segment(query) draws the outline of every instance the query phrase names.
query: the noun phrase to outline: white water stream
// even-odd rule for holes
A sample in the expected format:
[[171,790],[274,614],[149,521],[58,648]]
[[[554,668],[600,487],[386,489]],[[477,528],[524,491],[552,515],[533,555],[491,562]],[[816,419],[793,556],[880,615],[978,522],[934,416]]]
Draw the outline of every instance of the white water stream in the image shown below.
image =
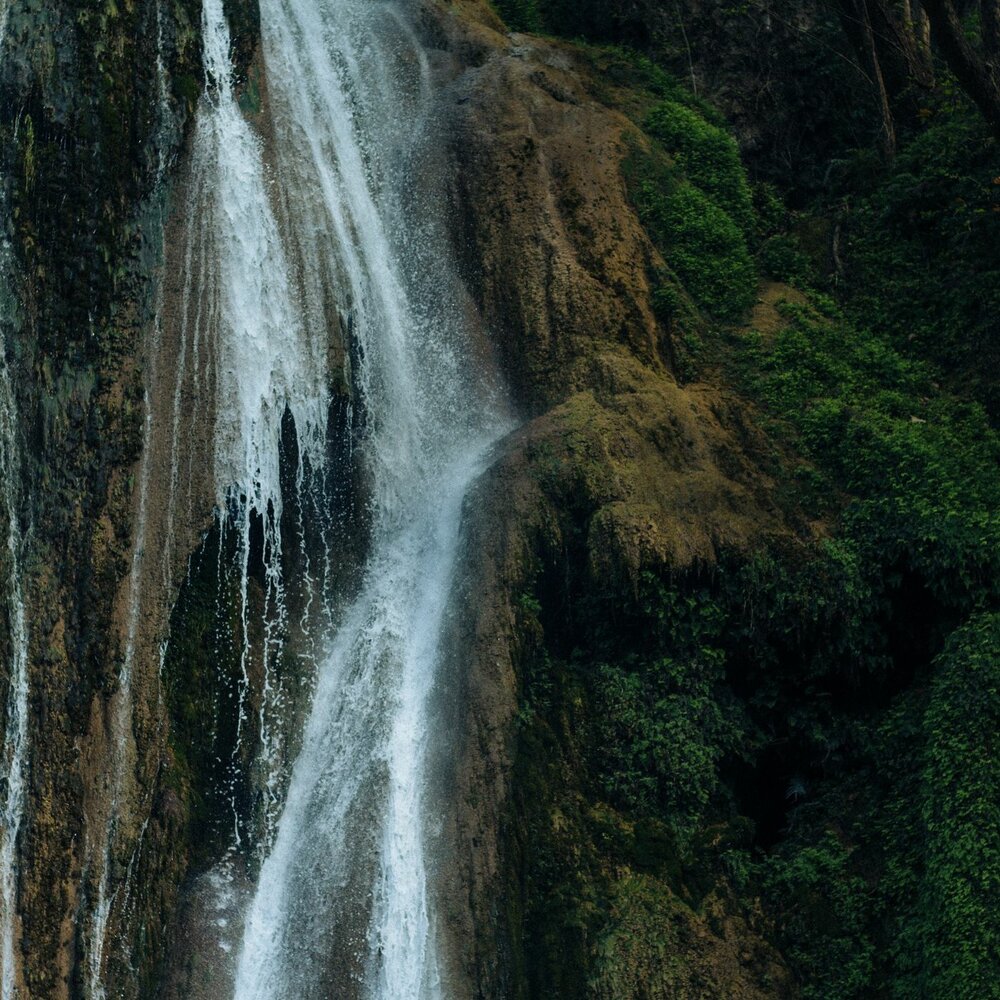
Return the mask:
[[[164,549],[161,553],[164,589],[170,593],[175,540],[175,510],[198,474],[191,463],[208,458],[221,531],[235,531],[239,593],[241,691],[237,727],[239,736],[248,722],[251,616],[248,588],[252,525],[257,517],[263,524],[266,580],[263,659],[265,692],[261,712],[269,716],[280,693],[270,682],[272,662],[280,647],[284,613],[280,525],[283,501],[279,472],[279,446],[282,418],[290,410],[297,430],[300,470],[323,463],[328,402],[324,353],[312,350],[291,300],[287,265],[270,203],[259,143],[240,112],[233,95],[228,32],[220,0],[204,0],[203,33],[207,96],[196,122],[185,234],[186,258],[172,404]],[[94,900],[87,965],[88,995],[96,1000],[105,997],[107,936],[121,876],[113,876],[113,861],[131,744],[132,694],[141,606],[153,444],[152,399],[163,336],[159,315],[150,353],[143,454],[140,469],[123,661],[112,711],[115,756],[102,866]],[[204,457],[183,437],[204,421],[214,424],[209,440],[212,454]],[[236,803],[236,777],[229,788],[233,815],[233,847],[240,848],[243,836]],[[267,744],[259,752],[263,768],[276,768],[277,753]],[[201,413],[184,412],[186,405],[204,405],[209,398],[215,405]],[[262,718],[260,729],[266,744],[270,730]]]
[[[433,74],[409,19],[409,0],[261,0],[262,47],[266,71],[269,156],[236,102],[223,0],[203,0],[203,50],[207,91],[195,124],[183,241],[183,274],[176,311],[176,364],[162,561],[168,590],[175,536],[174,506],[197,477],[199,428],[207,426],[219,532],[234,545],[237,566],[219,568],[237,582],[240,670],[236,743],[231,764],[232,847],[215,871],[220,907],[227,902],[232,859],[241,855],[261,865],[232,971],[235,1000],[442,1000],[446,993],[436,935],[430,843],[434,823],[426,799],[430,717],[465,496],[509,422],[489,377],[476,370],[469,308],[441,229],[440,205],[423,182],[433,173]],[[304,580],[285,580],[281,441],[290,416],[297,444],[297,505],[302,518],[303,480],[328,474],[330,387],[337,377],[353,388],[350,445],[362,467],[370,538],[362,579],[334,622],[328,608],[304,627],[313,605],[325,607],[324,583],[314,583],[302,530]],[[296,637],[314,652],[315,684],[297,759],[288,774],[288,714],[278,666],[288,636],[288,587],[307,597]],[[153,431],[148,405],[116,738],[127,744]],[[116,777],[103,871],[92,916],[88,995],[104,997],[105,938],[114,897],[108,886],[121,780]],[[237,797],[248,746],[257,762],[252,784],[262,799],[250,821]],[[250,591],[254,558],[263,564],[263,607]],[[318,503],[312,492],[310,517],[331,520],[341,514]],[[342,376],[330,370],[341,337],[348,339]],[[338,558],[324,542],[323,561]]]
[[[1,766],[4,774],[0,803],[0,999],[11,1000],[15,997],[17,968],[15,954],[17,872],[17,840],[24,812],[27,776],[28,730],[28,633],[21,576],[23,539],[20,526],[18,500],[20,472],[15,401],[6,361],[0,358],[0,498],[7,521],[6,544],[7,577],[4,583],[8,622],[9,681]],[[0,336],[0,354],[6,348]]]
[[[273,211],[259,143],[238,108],[233,92],[229,34],[221,0],[204,0],[204,60],[210,91],[210,110],[199,117],[195,142],[195,185],[193,191],[201,272],[196,294],[193,349],[207,351],[215,380],[214,479],[223,528],[238,532],[242,683],[237,732],[237,750],[247,720],[245,699],[250,685],[251,628],[248,586],[253,518],[263,522],[263,561],[265,577],[262,660],[263,689],[260,713],[260,757],[266,772],[265,822],[273,815],[280,756],[275,718],[280,715],[280,690],[272,681],[285,627],[285,586],[282,575],[280,444],[283,418],[290,412],[296,430],[299,476],[323,466],[329,400],[326,343],[311,336],[295,304],[289,265]],[[234,840],[239,847],[241,838],[234,800]],[[187,298],[184,315],[191,315],[192,300]]]
[[[24,540],[20,522],[19,506],[21,470],[18,455],[18,420],[14,394],[6,359],[6,346],[0,334],[0,499],[7,522],[6,539],[6,578],[3,584],[8,626],[7,645],[10,659],[7,669],[9,686],[4,720],[5,724],[0,767],[4,778],[0,792],[0,1000],[13,1000],[17,995],[17,960],[15,954],[17,887],[17,842],[25,807],[29,737],[28,724],[28,635],[22,578]],[[5,285],[9,272],[9,248],[4,244],[0,249],[0,300],[6,300],[10,292]],[[0,56],[2,60],[9,4],[0,0]],[[0,301],[0,308],[6,308],[7,301]]]
[[372,543],[361,591],[347,610],[321,667],[310,714],[272,850],[263,865],[245,927],[234,992],[236,1000],[281,1000],[359,996],[381,1000],[432,1000],[443,995],[428,871],[425,795],[429,716],[442,628],[455,565],[462,502],[491,445],[506,428],[487,386],[469,373],[469,330],[462,326],[461,296],[444,241],[435,237],[436,202],[412,198],[411,178],[422,166],[415,141],[429,109],[429,65],[407,20],[405,5],[368,0],[261,0],[262,34],[280,183],[304,287],[306,328],[320,328],[324,298],[332,293],[355,338],[355,382],[365,411],[363,453],[370,476]]

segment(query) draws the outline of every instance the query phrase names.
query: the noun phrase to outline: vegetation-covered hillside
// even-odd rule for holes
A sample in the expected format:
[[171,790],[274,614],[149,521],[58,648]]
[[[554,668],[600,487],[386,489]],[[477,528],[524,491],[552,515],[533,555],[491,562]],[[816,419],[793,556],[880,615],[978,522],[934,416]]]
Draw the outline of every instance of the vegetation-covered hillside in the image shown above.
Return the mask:
[[631,201],[666,267],[651,276],[657,318],[670,337],[672,369],[681,382],[736,392],[763,439],[748,438],[748,451],[771,480],[790,532],[677,566],[646,567],[628,591],[580,571],[591,557],[587,511],[564,509],[563,552],[542,558],[518,608],[525,639],[514,836],[524,868],[517,911],[524,996],[798,996],[819,999],[1000,997],[1000,745],[1000,396],[1000,145],[997,135],[1000,58],[997,4],[905,3],[847,0],[837,3],[563,3],[558,0],[499,0],[496,7],[512,28],[570,38],[593,69],[593,95],[623,110],[641,130],[623,164]]

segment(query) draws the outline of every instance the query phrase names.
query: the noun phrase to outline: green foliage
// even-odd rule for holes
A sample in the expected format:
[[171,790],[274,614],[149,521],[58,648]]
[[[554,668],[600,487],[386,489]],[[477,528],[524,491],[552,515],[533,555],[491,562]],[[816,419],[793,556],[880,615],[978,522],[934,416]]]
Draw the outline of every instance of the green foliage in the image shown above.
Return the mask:
[[652,179],[643,180],[634,195],[642,222],[688,292],[700,306],[722,319],[738,319],[753,302],[756,292],[756,272],[743,235],[735,222],[704,193],[692,185],[682,181],[665,190]]
[[758,263],[763,274],[771,279],[799,286],[809,284],[812,269],[808,258],[802,251],[794,238],[784,235],[776,235],[765,241],[761,246],[758,256]]
[[719,646],[719,633],[723,620],[721,610],[707,593],[683,596],[666,588],[653,577],[646,580],[653,596],[647,606],[660,634],[657,644],[673,653],[644,662],[638,659],[598,667],[593,690],[599,781],[611,801],[634,813],[663,815],[679,837],[687,837],[703,820],[709,803],[718,790],[718,763],[739,746],[742,730],[720,689],[724,676],[725,653]]
[[660,322],[669,323],[676,315],[682,300],[677,288],[673,284],[665,283],[656,285],[653,291],[652,298],[653,309]]
[[700,307],[721,320],[737,320],[756,299],[757,273],[746,239],[756,225],[751,195],[734,140],[696,108],[671,99],[658,102],[646,120],[646,127],[653,143],[652,153],[634,152],[625,165],[626,178],[642,223],[688,295]]
[[911,996],[944,997],[966,1000],[995,995],[1000,978],[1000,930],[997,925],[997,907],[1000,900],[1000,759],[996,740],[1000,729],[1000,613],[977,615],[951,637],[939,659],[923,724],[927,742],[923,761],[920,813],[926,839],[925,871],[917,905],[916,953],[922,956],[921,975]]
[[1000,943],[995,927],[995,904],[1000,895],[1000,811],[996,791],[999,769],[993,747],[1000,717],[1000,614],[978,613],[953,633],[933,665],[933,676],[927,690],[904,693],[864,742],[864,762],[831,783],[827,794],[799,810],[800,822],[781,848],[762,866],[768,906],[775,915],[785,954],[796,967],[806,997],[863,998],[878,993],[899,1000],[964,1000],[995,995],[1000,967]]
[[[532,721],[548,733],[548,757],[562,760],[540,787],[570,780],[578,813],[559,855],[533,885],[540,895],[534,912],[577,928],[576,952],[607,989],[638,989],[650,979],[643,962],[657,947],[657,926],[642,933],[616,905],[617,884],[594,875],[610,862],[639,870],[639,841],[629,824],[654,823],[665,833],[658,876],[696,896],[713,880],[725,879],[749,899],[760,894],[805,998],[856,1000],[879,994],[899,1000],[987,996],[996,980],[997,940],[987,915],[1000,878],[994,754],[998,692],[997,615],[982,612],[1000,601],[1000,445],[981,408],[939,389],[931,367],[903,356],[888,339],[858,327],[828,299],[814,294],[807,304],[783,305],[786,327],[741,341],[735,371],[765,412],[770,432],[804,457],[788,478],[835,535],[803,549],[765,551],[722,561],[712,578],[644,576],[635,609],[605,635],[583,614],[573,640],[592,652],[562,662],[542,659],[527,675],[546,692],[544,713]],[[767,853],[753,855],[736,832],[751,816]],[[522,602],[538,621],[543,645],[550,625],[545,595]],[[581,803],[600,803],[616,821],[599,827]],[[715,823],[728,832],[719,844],[707,838]],[[589,844],[584,876],[578,864],[581,841]],[[570,823],[567,803],[552,822]]]
[[[930,367],[902,356],[888,339],[858,327],[829,300],[814,294],[808,304],[783,305],[785,328],[740,340],[734,372],[764,410],[770,432],[803,455],[787,485],[834,534],[816,545],[722,558],[712,578],[644,576],[634,606],[619,594],[613,626],[582,601],[571,631],[578,651],[563,659],[551,655],[550,596],[532,591],[519,605],[534,627],[533,665],[524,670],[536,708],[523,731],[529,757],[550,762],[532,785],[531,798],[548,803],[560,787],[558,812],[536,820],[528,928],[546,928],[546,949],[569,955],[599,983],[629,990],[649,978],[642,963],[658,947],[656,926],[641,934],[616,907],[617,883],[603,875],[607,864],[634,871],[649,863],[671,889],[697,897],[722,879],[748,899],[761,895],[804,997],[855,1000],[875,995],[911,1000],[989,995],[996,942],[983,910],[996,890],[997,831],[991,735],[996,728],[996,618],[976,612],[1000,601],[999,444],[981,408],[939,390]],[[550,969],[535,984],[539,992],[584,990]],[[642,822],[662,832],[651,863],[636,831]],[[748,851],[756,827],[758,852]]]
[[[627,182],[643,224],[692,301],[718,319],[729,321],[740,319],[756,297],[757,271],[747,243],[758,228],[752,193],[736,144],[716,111],[681,86],[676,79],[648,58],[621,46],[592,50],[601,77],[659,99],[642,123],[655,148],[650,155],[635,152],[626,165]],[[514,30],[550,30],[556,33],[606,39],[617,37],[609,24],[625,16],[602,3],[561,5],[557,0],[499,0],[496,8]],[[671,289],[653,303],[658,315],[667,321],[675,315],[675,292]]]
[[494,5],[506,24],[514,31],[546,32],[572,38],[588,39],[594,41],[619,41],[628,35],[630,26],[641,26],[642,20],[633,5],[619,0],[494,0]]
[[[806,1000],[948,1000],[997,995],[1000,852],[996,754],[1000,650],[1000,439],[995,431],[1000,270],[1000,158],[979,123],[961,108],[940,111],[890,168],[868,147],[869,111],[830,96],[850,92],[832,46],[820,65],[779,86],[796,97],[784,166],[763,171],[783,185],[748,184],[735,144],[721,123],[657,64],[611,49],[594,56],[609,87],[632,87],[650,143],[626,162],[626,180],[640,218],[668,266],[654,281],[654,311],[667,328],[693,303],[718,320],[738,321],[755,299],[757,274],[805,288],[818,284],[840,225],[838,302],[814,292],[779,307],[783,321],[739,337],[729,353],[703,328],[702,348],[744,389],[775,449],[769,468],[780,505],[800,536],[750,554],[721,553],[715,568],[644,578],[638,593],[599,603],[591,580],[557,603],[542,590],[520,602],[531,629],[518,757],[526,877],[523,920],[532,995],[672,995],[686,979],[678,941],[665,926],[707,887],[724,883],[750,907],[760,899]],[[553,20],[556,3],[530,4],[540,29],[576,34],[589,13]],[[836,112],[836,135],[808,139],[800,161],[802,128],[827,119]],[[823,190],[824,203],[790,215],[783,200]],[[574,550],[551,573],[568,581],[588,557]],[[585,513],[564,533],[570,550],[589,534]]]
[[758,182],[752,185],[751,194],[754,212],[757,220],[757,232],[759,238],[768,237],[785,230],[789,213],[779,192],[774,185],[766,182]]
[[648,134],[657,139],[674,158],[690,182],[704,193],[736,223],[746,236],[752,233],[755,221],[750,189],[735,140],[722,128],[710,123],[694,109],[672,101],[662,101],[650,112],[645,123]]
[[700,817],[716,785],[716,764],[733,739],[720,739],[720,734],[730,735],[718,704],[712,698],[711,683],[695,678],[668,659],[655,666],[650,679],[617,667],[602,666],[597,685],[597,698],[604,711],[598,725],[599,745],[603,748],[604,782],[608,796],[634,809],[649,810],[651,803],[662,802],[676,824],[685,829]]
[[[997,713],[997,627],[995,616],[973,614],[1000,600],[1000,442],[981,408],[940,391],[931,368],[902,356],[888,339],[857,327],[828,301],[816,295],[810,306],[784,306],[787,324],[770,342],[751,340],[742,354],[747,385],[803,453],[813,458],[829,499],[825,516],[839,520],[839,537],[825,546],[821,563],[803,577],[786,566],[761,565],[741,571],[735,591],[753,596],[755,623],[744,640],[758,669],[757,710],[793,704],[788,732],[810,759],[822,759],[826,790],[798,809],[800,824],[765,868],[769,904],[780,925],[784,952],[798,972],[805,997],[862,998],[882,989],[898,1000],[992,995],[982,984],[996,982],[997,940],[985,915],[1000,878],[1000,820],[993,791],[998,773],[990,744]],[[867,691],[890,690],[902,672],[931,673],[927,700],[903,692],[882,720],[875,700],[867,706],[859,688],[844,708],[804,701],[779,673],[794,654],[808,683],[840,683],[868,675]],[[974,624],[952,631],[970,613]],[[809,635],[824,635],[825,645],[815,646]],[[858,773],[870,784],[858,795]]]
[[692,111],[710,126],[728,136],[729,123],[717,107],[692,91],[689,83],[666,69],[663,63],[627,44],[592,44],[578,40],[574,44],[575,53],[589,61],[591,77],[588,82],[596,99],[629,115],[639,127],[645,129],[648,117],[658,104],[667,102]]
[[826,830],[816,844],[791,852],[789,856],[776,855],[764,867],[764,889],[774,909],[780,914],[778,930],[784,945],[784,953],[801,977],[803,1000],[858,1000],[869,995],[874,947],[867,935],[866,921],[871,893],[863,878],[852,868],[851,851],[832,830]]
[[885,339],[859,329],[819,297],[814,307],[785,307],[790,322],[767,347],[761,343],[749,350],[752,389],[772,413],[793,426],[800,446],[824,469],[834,487],[854,496],[844,516],[848,539],[875,566],[890,566],[902,560],[921,574],[931,592],[948,602],[966,608],[996,596],[1000,577],[1000,437],[991,429],[982,407],[960,401],[938,390],[928,369],[901,356]]
[[959,109],[940,113],[929,128],[901,152],[887,177],[859,203],[851,219],[852,235],[847,249],[849,306],[854,318],[889,335],[901,350],[933,362],[960,392],[971,391],[986,404],[994,423],[1000,415],[1000,339],[997,335],[997,318],[1000,314],[1000,149],[974,112]]
[[[699,837],[710,818],[719,819],[719,761],[742,741],[741,718],[724,690],[724,655],[719,645],[726,618],[707,590],[690,593],[648,574],[630,611],[629,643],[616,633],[606,644],[596,638],[592,648],[622,653],[614,664],[575,653],[566,661],[551,654],[541,625],[553,630],[552,596],[539,584],[516,602],[525,657],[519,672],[525,687],[521,703],[531,708],[521,718],[515,780],[524,864],[524,909],[515,915],[523,942],[525,995],[617,997],[625,990],[681,988],[691,980],[691,970],[676,957],[665,967],[662,953],[685,945],[686,922],[695,919],[688,901],[709,889],[714,876],[704,865]],[[731,844],[724,821],[713,836]],[[685,885],[687,903],[673,895]]]
[[523,32],[540,32],[543,28],[542,20],[538,5],[537,0],[493,0],[493,5],[506,24],[512,31]]

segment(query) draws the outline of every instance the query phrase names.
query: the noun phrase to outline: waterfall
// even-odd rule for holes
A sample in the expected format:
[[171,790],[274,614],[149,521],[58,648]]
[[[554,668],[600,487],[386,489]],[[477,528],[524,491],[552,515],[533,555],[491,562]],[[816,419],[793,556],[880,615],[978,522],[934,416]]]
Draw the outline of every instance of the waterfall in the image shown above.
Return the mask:
[[[17,841],[25,807],[28,742],[28,632],[22,580],[24,539],[21,528],[19,508],[20,463],[18,456],[18,423],[14,392],[7,363],[5,338],[0,333],[0,498],[7,519],[5,600],[7,607],[9,664],[2,765],[5,778],[0,796],[0,1000],[12,1000],[17,994],[17,972],[15,954],[17,877]],[[11,291],[6,286],[9,273],[9,249],[3,236],[4,244],[0,248],[0,312],[6,320]],[[0,59],[2,55],[8,10],[7,3],[0,0]]]
[[[86,965],[90,998],[105,996],[105,940],[120,881],[113,868],[131,744],[132,690],[149,557],[146,534],[159,545],[159,587],[168,594],[191,527],[183,520],[206,481],[215,511],[220,579],[233,586],[238,667],[234,746],[217,768],[230,816],[228,846],[199,884],[215,927],[226,928],[245,898],[236,880],[246,861],[260,872],[242,920],[218,935],[216,962],[227,967],[237,1000],[444,998],[446,991],[436,935],[427,765],[437,669],[457,554],[463,501],[510,420],[484,364],[476,365],[474,312],[457,277],[434,191],[433,72],[402,3],[368,0],[262,0],[261,17],[267,120],[256,132],[238,106],[223,0],[203,0],[202,27],[206,91],[196,114],[177,251],[179,282],[159,309],[150,364],[123,658],[112,718],[116,758],[102,872],[96,888]],[[356,483],[326,491],[342,450],[365,502],[366,560],[334,611],[328,600],[336,522]],[[301,734],[295,734],[281,665],[292,633],[310,697]],[[351,387],[346,431],[332,428],[333,384]],[[164,472],[158,510],[149,514],[151,469]],[[294,483],[283,481],[283,448],[296,448]],[[304,517],[316,521],[321,553],[307,545]],[[289,560],[290,531],[301,536],[296,560]],[[286,509],[297,511],[298,527],[289,527]],[[153,420],[154,395],[166,419]],[[289,621],[294,589],[299,615]]]
[[[204,56],[210,104],[199,117],[195,139],[192,225],[198,227],[193,241],[199,248],[201,275],[184,309],[187,317],[195,305],[193,348],[203,342],[215,376],[214,480],[223,530],[235,530],[238,536],[240,624],[242,634],[240,715],[237,728],[237,750],[247,720],[245,698],[249,685],[251,613],[247,588],[253,519],[262,523],[264,576],[263,701],[260,712],[261,759],[266,772],[265,823],[271,814],[281,752],[271,741],[279,729],[267,721],[280,713],[281,694],[272,678],[285,627],[285,588],[282,572],[280,444],[283,418],[289,412],[295,425],[300,478],[324,465],[328,399],[325,344],[310,338],[295,303],[290,270],[272,206],[259,143],[241,113],[233,94],[229,33],[221,0],[204,0]],[[234,802],[234,840],[239,847],[241,835]]]
[[371,547],[360,591],[345,612],[323,662],[273,847],[264,862],[246,920],[235,985],[236,1000],[365,996],[382,1000],[441,997],[443,992],[429,887],[425,803],[428,721],[442,630],[457,552],[462,502],[491,445],[507,427],[487,385],[472,374],[459,285],[436,224],[436,204],[416,197],[412,178],[421,166],[413,140],[429,112],[429,65],[398,5],[367,0],[262,0],[261,13],[263,48],[274,129],[278,177],[302,286],[306,329],[320,328],[331,287],[354,340],[353,382],[364,412],[361,446],[370,481]]
[[[112,712],[113,770],[102,867],[95,894],[87,959],[88,996],[99,999],[106,995],[106,941],[116,897],[124,882],[113,873],[132,742],[133,685],[145,579],[155,568],[146,565],[147,515],[154,461],[169,460],[169,474],[162,488],[166,495],[159,587],[169,595],[177,552],[177,507],[208,466],[220,534],[234,536],[239,599],[240,685],[237,727],[238,740],[227,777],[234,851],[242,846],[247,832],[236,801],[241,741],[248,738],[252,611],[249,591],[251,536],[255,522],[262,525],[265,576],[263,648],[257,651],[265,674],[258,729],[263,745],[253,751],[268,776],[264,786],[276,800],[281,753],[272,717],[280,714],[281,689],[271,677],[286,623],[280,523],[283,509],[279,455],[282,419],[290,411],[297,431],[300,487],[309,469],[323,466],[328,396],[324,351],[312,350],[292,301],[287,264],[271,206],[259,143],[239,110],[233,92],[229,34],[220,0],[205,0],[202,26],[207,90],[196,119],[184,233],[184,279],[175,359],[160,358],[164,343],[162,289],[149,353],[143,451],[139,472],[123,658]],[[172,382],[169,441],[164,449],[154,447],[153,398],[161,381]],[[206,442],[191,443],[205,424],[212,426]],[[265,824],[274,806],[264,803]],[[163,101],[163,73],[157,73]]]

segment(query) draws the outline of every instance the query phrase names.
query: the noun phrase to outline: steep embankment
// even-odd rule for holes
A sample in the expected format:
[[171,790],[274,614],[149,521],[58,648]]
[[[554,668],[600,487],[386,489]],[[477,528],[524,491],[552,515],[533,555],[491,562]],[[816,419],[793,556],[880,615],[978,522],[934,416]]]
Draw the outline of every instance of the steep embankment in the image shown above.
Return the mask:
[[[626,164],[649,141],[629,117],[596,98],[642,99],[600,80],[587,53],[555,42],[504,34],[485,9],[468,4],[441,22],[458,67],[451,87],[458,244],[466,254],[469,278],[527,419],[470,503],[454,683],[466,701],[457,710],[466,737],[449,793],[460,862],[447,880],[464,995],[535,995],[554,988],[562,995],[685,995],[696,984],[726,996],[783,996],[788,978],[777,956],[752,927],[755,917],[708,879],[706,900],[698,906],[681,881],[669,878],[669,845],[637,847],[635,824],[608,805],[588,798],[585,757],[612,734],[595,732],[581,691],[552,707],[558,718],[542,722],[530,703],[532,681],[559,686],[557,656],[595,656],[594,634],[622,632],[621,656],[643,639],[628,635],[629,610],[648,575],[708,574],[721,557],[799,541],[775,499],[775,484],[764,470],[771,447],[755,426],[751,407],[717,382],[677,382],[678,330],[655,315],[654,292],[669,270],[638,219],[626,186]],[[557,900],[543,898],[535,858],[565,852],[579,868]],[[603,948],[606,960],[595,969],[594,948]]]
[[[493,33],[489,14],[465,7],[450,36],[471,67],[456,77],[456,195],[473,283],[529,420],[481,493],[472,521],[458,664],[476,664],[466,683],[468,744],[456,770],[454,829],[469,863],[450,884],[462,973],[483,994],[594,996],[839,996],[971,996],[997,966],[990,933],[972,930],[995,882],[996,824],[982,826],[990,767],[972,751],[980,718],[995,718],[994,679],[981,667],[995,653],[997,436],[977,399],[990,400],[991,380],[961,375],[969,348],[984,341],[978,306],[957,303],[953,284],[933,265],[943,241],[963,262],[947,267],[971,286],[997,267],[980,249],[996,230],[995,148],[968,107],[943,108],[893,168],[862,182],[848,250],[842,245],[843,202],[791,221],[773,187],[751,186],[719,114],[649,62],[624,53]],[[910,303],[915,261],[921,261],[920,300],[941,322],[935,349],[920,342],[929,321],[901,329],[895,297]],[[956,937],[956,918],[976,960],[928,944]],[[976,807],[953,800],[947,781],[966,772]],[[943,712],[955,725],[966,704],[970,715],[949,738],[935,728]],[[560,4],[540,4],[555,22],[572,18]],[[957,363],[942,362],[942,342],[958,342]],[[964,168],[955,156],[957,137],[975,155]],[[965,663],[976,664],[966,690],[955,679]],[[955,892],[955,908],[924,907]],[[750,114],[758,139],[773,130]],[[777,87],[802,86],[779,73]]]

